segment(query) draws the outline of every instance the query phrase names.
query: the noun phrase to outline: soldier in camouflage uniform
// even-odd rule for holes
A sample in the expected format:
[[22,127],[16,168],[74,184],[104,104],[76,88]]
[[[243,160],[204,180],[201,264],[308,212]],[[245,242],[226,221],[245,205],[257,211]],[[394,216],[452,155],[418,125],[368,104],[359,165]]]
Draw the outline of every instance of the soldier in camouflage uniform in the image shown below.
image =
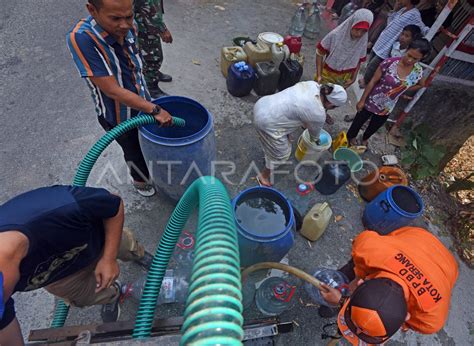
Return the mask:
[[138,25],[138,39],[139,45],[144,61],[144,71],[145,79],[151,95],[155,97],[166,95],[158,86],[159,82],[170,82],[172,77],[160,72],[160,68],[163,60],[163,54],[161,40],[167,43],[172,43],[173,39],[171,34],[163,20],[163,0],[135,0],[134,5],[135,19]]

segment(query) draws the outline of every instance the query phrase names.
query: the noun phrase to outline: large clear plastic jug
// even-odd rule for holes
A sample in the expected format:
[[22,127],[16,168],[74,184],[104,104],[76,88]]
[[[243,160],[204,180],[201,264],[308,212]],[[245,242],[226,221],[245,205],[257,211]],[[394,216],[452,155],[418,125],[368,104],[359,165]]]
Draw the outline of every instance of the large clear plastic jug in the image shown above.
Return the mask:
[[321,22],[319,8],[315,5],[313,5],[312,13],[307,20],[304,32],[304,36],[307,38],[312,39],[316,39],[318,36],[321,30]]
[[301,37],[303,34],[305,29],[306,19],[305,7],[303,6],[302,6],[298,8],[291,21],[289,32],[290,35],[295,36]]
[[344,6],[341,12],[341,15],[338,21],[338,25],[342,24],[345,20],[349,18],[357,9],[358,8],[352,1],[350,2]]
[[308,212],[303,221],[302,229],[300,233],[306,238],[312,241],[315,241],[320,238],[328,226],[333,213],[328,203],[324,202],[325,203],[318,203]]
[[255,297],[257,307],[264,315],[271,316],[276,316],[293,306],[296,299],[295,294],[296,290],[296,286],[283,278],[277,277],[271,277],[262,282],[257,291]]
[[[350,293],[348,285],[349,281],[345,274],[339,271],[326,268],[320,267],[315,270],[313,276],[321,282],[331,287],[339,290],[345,295]],[[306,291],[313,301],[318,304],[330,307],[334,307],[325,301],[321,294],[319,289],[309,283],[305,283],[304,287]]]
[[[176,276],[174,270],[168,268],[164,276],[157,301],[157,305],[173,303],[184,303],[186,299],[189,285],[188,281],[183,276]],[[143,275],[135,281],[125,284],[120,288],[124,298],[132,297],[134,300],[138,301],[141,299],[147,279],[146,275]]]

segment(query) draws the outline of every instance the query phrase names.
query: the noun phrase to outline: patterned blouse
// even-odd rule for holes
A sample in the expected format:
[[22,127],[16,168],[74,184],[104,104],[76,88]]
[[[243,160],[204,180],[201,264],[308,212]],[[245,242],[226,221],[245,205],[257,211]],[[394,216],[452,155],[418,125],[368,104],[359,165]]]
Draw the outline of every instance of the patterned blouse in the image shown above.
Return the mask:
[[382,71],[382,76],[378,83],[374,87],[367,99],[365,105],[365,109],[371,112],[379,115],[386,116],[390,114],[394,108],[400,96],[409,88],[416,85],[423,78],[423,70],[420,64],[415,63],[412,70],[405,79],[400,79],[397,72],[397,68],[401,58],[400,57],[386,59],[379,65]]

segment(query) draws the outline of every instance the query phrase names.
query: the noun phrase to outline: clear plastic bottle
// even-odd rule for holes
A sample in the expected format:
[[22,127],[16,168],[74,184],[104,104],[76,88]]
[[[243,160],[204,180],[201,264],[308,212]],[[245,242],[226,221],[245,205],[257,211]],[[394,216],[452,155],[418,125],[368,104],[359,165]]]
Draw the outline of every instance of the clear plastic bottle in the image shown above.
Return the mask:
[[280,277],[271,277],[262,282],[256,292],[255,298],[257,307],[262,313],[268,316],[275,316],[292,307],[296,299],[296,286],[291,284],[290,282]]
[[325,7],[327,4],[327,0],[320,0],[318,1],[313,1],[313,4],[315,4],[315,3],[323,7]]
[[[175,303],[184,303],[187,297],[189,284],[187,279],[182,276],[176,276],[174,269],[168,269],[165,274],[157,301],[157,305]],[[146,281],[146,275],[144,275],[135,281],[122,285],[121,291],[124,299],[126,299],[130,297],[139,302],[142,296]]]
[[352,1],[350,2],[344,6],[341,12],[341,15],[338,21],[338,25],[342,24],[345,20],[351,16],[357,9],[357,7]]
[[[348,278],[341,272],[336,270],[324,268],[321,267],[316,269],[313,275],[315,278],[331,287],[336,288],[341,290],[343,294],[349,294]],[[325,301],[320,292],[318,288],[306,282],[304,285],[305,290],[314,302],[321,305],[333,307]]]
[[305,6],[300,6],[297,10],[292,18],[289,30],[289,34],[293,36],[301,37],[303,35],[305,28],[306,21],[306,17]]
[[312,8],[312,12],[308,19],[307,19],[304,32],[304,36],[310,39],[316,39],[318,36],[321,30],[321,23],[320,12],[318,7],[316,3],[314,3]]

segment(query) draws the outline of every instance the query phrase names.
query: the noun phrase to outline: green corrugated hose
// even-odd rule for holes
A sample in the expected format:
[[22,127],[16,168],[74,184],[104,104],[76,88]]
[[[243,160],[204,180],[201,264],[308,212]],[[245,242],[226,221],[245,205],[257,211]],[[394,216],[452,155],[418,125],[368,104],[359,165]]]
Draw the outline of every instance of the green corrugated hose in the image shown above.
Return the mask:
[[[95,163],[105,148],[114,140],[130,130],[143,125],[152,124],[157,123],[153,116],[144,114],[130,119],[118,125],[109,131],[101,138],[95,144],[86,155],[82,161],[79,167],[73,182],[73,185],[78,186],[84,186]],[[185,121],[180,118],[172,117],[172,126],[185,127]]]
[[[133,337],[142,339],[150,336],[156,307],[156,303],[166,269],[182,230],[194,209],[199,206],[198,229],[196,235],[195,255],[182,331],[181,345],[240,345],[243,337],[242,298],[241,292],[240,265],[236,230],[229,197],[222,183],[213,177],[202,177],[194,182],[186,191],[169,220],[154,257],[148,274],[136,319]],[[103,150],[117,137],[132,128],[155,122],[151,116],[144,115],[128,120],[110,131],[94,145],[81,164],[74,180],[74,185],[84,186],[91,169]],[[57,326],[62,326],[67,315],[61,309],[61,305],[67,306],[61,301],[58,307],[57,314],[64,317],[62,321],[57,321]]]
[[[114,140],[130,130],[143,125],[152,124],[156,123],[155,119],[152,115],[143,114],[128,120],[118,125],[109,131],[96,142],[81,162],[74,179],[73,184],[75,186],[85,186],[90,173],[95,163],[101,154],[113,140]],[[67,317],[69,310],[69,305],[67,305],[60,299],[57,304],[51,325],[52,328],[58,328],[63,326]],[[172,126],[184,127],[185,123],[184,119],[172,117]]]
[[146,338],[150,336],[157,300],[165,272],[181,232],[193,210],[199,205],[199,211],[193,267],[184,316],[185,320],[182,329],[181,345],[206,345],[213,344],[240,345],[243,337],[240,273],[240,265],[236,230],[230,200],[224,187],[220,181],[211,177],[202,177],[197,180],[187,189],[170,218],[160,242],[147,277],[137,316],[133,333],[133,338]]

